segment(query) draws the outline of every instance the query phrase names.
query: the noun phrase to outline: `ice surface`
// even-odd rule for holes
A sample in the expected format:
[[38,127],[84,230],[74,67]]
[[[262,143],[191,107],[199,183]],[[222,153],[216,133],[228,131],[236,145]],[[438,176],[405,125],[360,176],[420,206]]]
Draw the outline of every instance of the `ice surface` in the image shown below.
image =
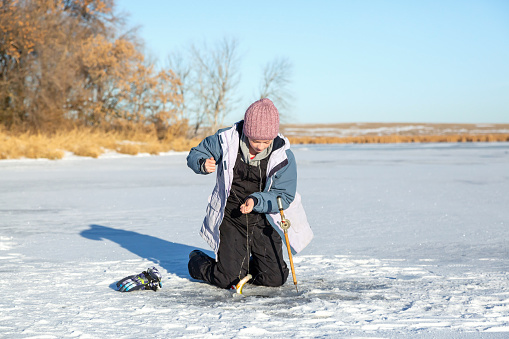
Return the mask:
[[[187,255],[193,249],[209,250],[198,234],[208,197],[214,184],[214,177],[196,175],[185,166],[185,153],[171,153],[157,157],[105,157],[98,159],[68,157],[61,161],[33,160],[0,161],[0,260],[2,289],[0,293],[0,337],[134,337],[167,338],[172,337],[249,338],[315,337],[380,338],[479,338],[483,337],[506,338],[509,324],[509,143],[482,144],[319,145],[294,147],[299,173],[299,189],[316,238],[302,253],[294,257],[299,288],[298,295],[290,279],[282,288],[245,287],[243,297],[192,280],[187,273]],[[152,265],[158,266],[163,274],[163,290],[119,294],[113,288],[114,282],[128,275],[138,273]]]

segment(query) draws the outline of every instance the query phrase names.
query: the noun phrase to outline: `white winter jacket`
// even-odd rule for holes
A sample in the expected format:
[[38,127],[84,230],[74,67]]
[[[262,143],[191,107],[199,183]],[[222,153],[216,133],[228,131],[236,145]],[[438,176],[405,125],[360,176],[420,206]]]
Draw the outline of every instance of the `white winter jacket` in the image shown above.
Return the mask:
[[[294,156],[290,149],[290,144],[287,138],[280,134],[273,140],[273,150],[269,158],[267,166],[267,179],[263,192],[256,192],[252,194],[258,201],[253,210],[259,213],[266,213],[269,221],[282,236],[283,232],[280,226],[280,216],[277,204],[277,196],[281,197],[286,218],[292,222],[288,233],[290,244],[294,252],[298,253],[309,244],[313,237],[313,233],[310,227],[301,202],[301,197],[296,191],[297,174]],[[218,165],[217,171],[216,184],[210,197],[205,216],[200,233],[217,255],[220,239],[220,233],[219,228],[223,220],[225,207],[233,181],[233,169],[236,162],[243,122],[242,120],[231,127],[219,130],[217,133],[206,138],[196,147],[192,148],[187,158],[187,165],[197,173],[206,174],[201,171],[201,163],[212,156]]]

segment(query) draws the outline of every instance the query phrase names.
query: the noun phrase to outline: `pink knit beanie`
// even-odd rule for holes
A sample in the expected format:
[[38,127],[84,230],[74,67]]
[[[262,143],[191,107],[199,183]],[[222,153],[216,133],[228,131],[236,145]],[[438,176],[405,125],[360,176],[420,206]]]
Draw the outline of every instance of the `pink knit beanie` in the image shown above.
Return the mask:
[[243,131],[248,138],[254,140],[272,140],[278,135],[279,129],[279,114],[277,109],[269,98],[265,98],[255,102],[249,106],[245,113]]

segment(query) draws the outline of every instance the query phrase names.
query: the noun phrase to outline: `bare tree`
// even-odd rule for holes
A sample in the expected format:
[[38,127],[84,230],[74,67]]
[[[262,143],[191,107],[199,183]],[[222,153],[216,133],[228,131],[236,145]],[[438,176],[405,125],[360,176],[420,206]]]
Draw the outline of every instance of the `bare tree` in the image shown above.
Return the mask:
[[293,65],[288,58],[275,58],[275,59],[267,63],[263,69],[263,76],[259,90],[259,99],[268,98],[273,101],[280,112],[281,117],[284,119],[284,113],[291,107],[291,103],[293,100],[293,96],[289,88],[291,81],[293,70]]
[[177,87],[177,93],[182,97],[182,101],[178,109],[178,115],[183,119],[190,120],[191,116],[188,107],[188,103],[191,99],[192,94],[190,91],[192,82],[191,79],[191,68],[190,64],[181,52],[177,51],[170,54],[167,58],[167,69],[171,70],[176,76],[179,80]]
[[[223,124],[225,118],[235,107],[237,103],[236,92],[240,79],[239,66],[240,59],[237,40],[225,38],[211,47],[204,44],[200,46],[193,44],[188,48],[185,55],[177,52],[172,54],[168,57],[169,68],[173,71],[180,80],[179,93],[183,96],[182,115],[189,119],[190,124],[193,128],[194,135],[204,132],[214,131]],[[284,119],[284,112],[290,108],[293,97],[289,87],[292,76],[293,66],[288,58],[276,58],[263,67],[263,77],[260,84],[258,98],[269,98],[275,103]]]
[[209,132],[218,129],[223,123],[225,118],[233,109],[237,101],[235,92],[238,86],[240,77],[239,72],[239,64],[240,60],[237,40],[232,38],[225,38],[210,47],[205,44],[199,47],[193,43],[187,50],[188,59],[177,53],[171,54],[168,59],[169,67],[176,75],[180,79],[181,85],[179,89],[184,99],[182,106],[183,115],[187,117],[193,126],[193,134],[196,135],[205,129]]
[[225,38],[210,49],[206,45],[202,51],[192,45],[191,49],[196,75],[196,87],[194,91],[198,111],[197,112],[198,122],[203,121],[206,125],[210,126],[211,130],[215,130],[223,124],[224,119],[233,108],[236,102],[235,93],[240,78],[239,73],[239,67],[238,44],[237,40]]

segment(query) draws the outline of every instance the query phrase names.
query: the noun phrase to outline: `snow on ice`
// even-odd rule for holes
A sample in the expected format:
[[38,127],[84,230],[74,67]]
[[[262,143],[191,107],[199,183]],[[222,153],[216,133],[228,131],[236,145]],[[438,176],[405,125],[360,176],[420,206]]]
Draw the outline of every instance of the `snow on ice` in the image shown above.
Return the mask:
[[[299,189],[316,238],[301,254],[294,256],[299,289],[297,294],[291,279],[281,288],[245,286],[243,297],[192,280],[187,273],[187,256],[193,248],[209,251],[198,232],[214,182],[214,176],[197,176],[185,166],[185,153],[172,153],[156,157],[105,157],[98,159],[68,157],[61,161],[21,160],[0,161],[0,262],[2,267],[0,301],[0,336],[29,338],[92,337],[280,338],[284,337],[383,338],[479,338],[483,337],[506,338],[509,334],[509,143],[489,144],[318,145],[294,147],[299,169]],[[163,274],[163,290],[121,293],[114,290],[114,283],[125,276],[139,272],[155,264]]]

